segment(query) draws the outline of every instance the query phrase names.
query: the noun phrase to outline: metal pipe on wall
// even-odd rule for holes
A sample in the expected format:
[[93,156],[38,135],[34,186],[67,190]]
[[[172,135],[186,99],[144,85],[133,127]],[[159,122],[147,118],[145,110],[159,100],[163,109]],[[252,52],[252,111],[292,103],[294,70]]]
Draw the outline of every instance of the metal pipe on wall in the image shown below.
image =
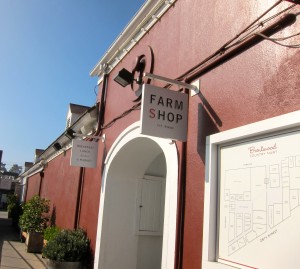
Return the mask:
[[[200,68],[191,74],[186,76],[185,81],[189,83],[197,79],[201,76],[209,72],[218,67],[224,63],[239,55],[264,40],[264,37],[254,34],[239,45],[227,52],[226,52],[218,58],[212,62]],[[260,32],[259,33],[266,36],[270,36],[280,31],[296,22],[297,15],[290,13],[284,15],[278,20]]]
[[[105,73],[102,86],[101,100],[99,105],[99,109],[97,129],[94,135],[95,136],[99,136],[99,140],[102,132],[102,130],[104,119],[105,107],[106,103],[107,89],[108,79],[109,75]],[[81,207],[83,192],[85,169],[84,167],[80,167],[79,179],[78,186],[78,191],[76,203],[75,215],[74,224],[74,228],[78,228],[79,226],[80,219]]]

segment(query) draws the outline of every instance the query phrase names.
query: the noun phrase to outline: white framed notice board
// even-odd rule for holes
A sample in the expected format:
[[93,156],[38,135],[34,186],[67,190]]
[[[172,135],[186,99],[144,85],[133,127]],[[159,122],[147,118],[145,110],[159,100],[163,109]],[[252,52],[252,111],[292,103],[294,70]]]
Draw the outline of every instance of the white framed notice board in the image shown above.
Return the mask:
[[[299,231],[300,223],[300,206],[299,202],[300,188],[300,130],[279,134],[228,146],[220,147],[219,151],[220,161],[220,185],[218,261],[238,265],[244,265],[251,268],[270,268],[270,261],[274,261],[271,269],[296,268],[300,261],[299,249],[300,235]],[[283,249],[283,245],[289,249],[287,254]],[[291,265],[287,266],[290,261]]]
[[216,268],[253,268],[266,269],[297,268],[300,263],[299,247],[300,237],[299,229],[300,223],[300,111],[291,113],[253,124],[226,131],[209,137],[207,145],[207,157],[209,161],[206,174],[203,255],[203,269]]

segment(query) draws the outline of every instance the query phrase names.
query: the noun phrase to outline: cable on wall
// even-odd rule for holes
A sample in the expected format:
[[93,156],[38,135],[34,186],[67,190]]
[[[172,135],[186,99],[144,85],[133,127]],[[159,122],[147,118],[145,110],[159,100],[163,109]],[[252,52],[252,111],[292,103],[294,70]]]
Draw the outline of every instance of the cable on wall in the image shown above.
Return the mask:
[[[229,46],[226,47],[226,49],[229,49],[237,45],[238,45],[248,38],[258,29],[266,25],[269,21],[273,20],[279,16],[290,11],[296,6],[298,5],[294,4],[289,7],[281,11],[266,19],[262,21],[258,22],[256,23],[258,24],[253,25],[250,27],[249,27],[247,35],[246,35],[234,43]],[[260,17],[261,19],[261,16]]]
[[102,130],[110,128],[115,122],[123,118],[132,112],[136,110],[139,110],[141,105],[141,102],[138,103],[134,105],[129,109],[123,112],[122,114],[115,118],[103,127]]
[[[285,44],[278,42],[278,39],[276,38],[270,38],[267,36],[260,33],[256,33],[256,35],[263,37],[263,38],[272,42],[276,44],[284,47],[293,48],[300,48],[300,44],[293,44],[291,45]],[[282,38],[279,38],[279,40],[282,40]],[[297,33],[299,34],[295,34],[298,35],[300,34],[300,33]],[[293,36],[295,36],[294,34]],[[285,40],[284,38],[283,40]]]
[[[280,38],[271,38],[261,33],[252,33],[256,30],[261,27],[265,26],[266,23],[274,19],[284,13],[293,9],[298,4],[293,4],[285,9],[262,21],[260,21],[263,17],[280,4],[284,0],[279,0],[245,28],[233,38],[231,39],[213,53],[198,64],[193,67],[178,77],[177,76],[176,80],[181,81],[186,81],[187,77],[189,77],[189,81],[197,74],[201,68],[210,62],[221,56],[225,54],[226,51],[235,47],[241,44],[246,40],[254,36],[259,36],[264,39],[271,41],[279,45],[291,48],[299,48],[300,44],[291,45],[287,45],[277,42],[281,40],[286,40],[295,36],[299,35],[300,33],[295,34],[288,37]],[[115,118],[106,125],[102,127],[102,130],[110,128],[114,123],[123,118],[132,112],[140,109],[141,102],[139,102]],[[167,83],[163,88],[168,88],[171,86]],[[296,17],[299,13],[295,15]]]

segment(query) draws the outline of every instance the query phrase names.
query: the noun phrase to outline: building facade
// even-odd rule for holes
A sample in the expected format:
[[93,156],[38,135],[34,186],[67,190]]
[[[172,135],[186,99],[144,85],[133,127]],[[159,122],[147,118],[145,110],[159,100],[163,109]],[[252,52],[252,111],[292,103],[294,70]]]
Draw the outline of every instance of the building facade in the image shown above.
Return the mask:
[[[102,137],[98,142],[97,168],[70,167],[71,148],[64,150],[52,158],[45,158],[42,167],[27,175],[27,199],[37,193],[50,199],[56,214],[57,225],[69,228],[80,226],[87,230],[94,254],[94,268],[100,269],[129,268],[188,268],[281,268],[296,268],[300,258],[293,252],[281,254],[275,245],[281,246],[283,228],[289,229],[298,223],[299,209],[299,152],[286,141],[297,141],[299,131],[300,89],[299,63],[300,57],[298,32],[300,7],[297,1],[227,1],[172,0],[168,1],[147,1],[90,73],[99,79],[97,122],[91,134]],[[141,109],[143,100],[141,91],[145,84],[188,94],[188,120],[186,141],[141,134]],[[145,77],[143,73],[149,73],[196,86],[201,91],[192,96],[190,90],[156,78]],[[159,120],[175,121],[164,109],[172,106],[171,101],[160,99],[161,112],[148,115]],[[129,85],[124,88],[114,80],[123,68],[128,70]],[[270,245],[277,258],[270,259]],[[244,148],[251,151],[246,157],[242,154]],[[289,148],[288,152],[280,153],[280,148]],[[267,155],[280,156],[270,161]],[[160,122],[165,128],[169,125]],[[258,157],[262,157],[257,165]]]

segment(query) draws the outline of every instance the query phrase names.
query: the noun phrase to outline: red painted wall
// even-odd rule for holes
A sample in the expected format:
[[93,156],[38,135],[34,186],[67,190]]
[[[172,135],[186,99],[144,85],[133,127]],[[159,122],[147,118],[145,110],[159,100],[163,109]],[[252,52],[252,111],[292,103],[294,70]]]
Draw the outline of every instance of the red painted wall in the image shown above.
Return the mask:
[[[192,269],[201,268],[204,188],[205,166],[205,136],[300,109],[300,82],[299,75],[300,51],[282,47],[269,42],[264,41],[230,61],[201,77],[201,94],[190,99],[186,173],[186,189],[183,261],[183,268]],[[107,105],[105,120],[106,124],[133,105],[132,101],[135,97],[129,86],[123,88],[111,80],[122,67],[132,70],[136,56],[146,54],[148,72],[150,58],[148,46],[152,47],[155,57],[155,65],[153,73],[170,78],[175,78],[181,75],[207,57],[236,35],[274,3],[263,1],[227,1],[179,0],[175,4],[112,72],[108,86]],[[133,122],[139,120],[139,112],[134,112],[118,121],[110,128],[106,130],[108,149],[120,132]],[[277,34],[281,36],[287,36],[299,30],[300,22],[296,24]],[[277,12],[290,4],[284,3],[274,10]],[[164,86],[164,84],[154,83]]]
[[[78,210],[79,218],[79,227],[85,229],[91,241],[91,250],[95,249],[97,226],[99,203],[100,198],[101,178],[100,168],[102,164],[102,154],[98,159],[98,168],[92,169],[93,168],[84,169],[83,175],[84,177],[82,187],[82,196],[78,193],[80,173],[80,167],[76,167],[70,166],[70,162],[71,150],[67,150],[65,154],[61,154],[48,163],[44,170],[43,169],[44,175],[41,186],[40,188],[41,177],[39,172],[29,178],[26,200],[28,200],[34,195],[39,194],[39,189],[41,188],[40,196],[49,199],[51,204],[51,213],[55,212],[56,225],[63,228],[75,228],[76,208],[77,199],[81,199],[81,204]],[[99,152],[103,152],[103,144],[99,143]]]
[[38,173],[33,176],[27,179],[27,187],[25,200],[27,201],[31,199],[34,195],[38,195],[39,193],[41,178],[40,173]]
[[46,198],[50,200],[52,209],[55,207],[56,215],[56,225],[65,228],[74,228],[76,206],[76,202],[78,193],[78,187],[80,167],[76,167],[70,166],[70,150],[68,150],[65,155],[63,153],[48,163],[47,167],[44,170],[44,175],[43,184],[41,192],[41,196]]
[[103,158],[104,145],[100,140],[98,146],[99,155],[98,157],[97,168],[88,168],[84,169],[84,179],[82,191],[82,201],[79,214],[80,217],[79,226],[87,230],[89,237],[91,240],[91,248],[94,252],[96,242],[97,226],[99,206],[101,185],[101,170]]
[[[201,94],[190,99],[186,164],[179,168],[186,173],[186,177],[180,179],[186,182],[185,214],[182,268],[191,269],[201,268],[205,162],[205,140],[208,135],[300,109],[300,84],[299,73],[300,51],[282,47],[266,41],[259,44],[230,61],[201,77]],[[235,0],[231,1],[178,0],[111,73],[109,78],[105,116],[105,125],[136,104],[132,102],[136,97],[129,87],[123,88],[113,81],[117,72],[124,67],[131,71],[137,55],[146,54],[146,69],[149,73],[150,53],[148,46],[152,47],[155,58],[154,73],[165,77],[174,78],[178,77],[210,55],[242,30],[275,2],[250,0],[246,1]],[[69,165],[70,151],[65,156],[61,155],[51,161],[45,169],[42,189],[42,196],[50,199],[57,212],[57,224],[66,227],[73,227],[80,169]],[[96,169],[85,169],[82,190],[82,201],[80,209],[80,226],[86,228],[94,250],[95,244],[101,184],[101,171],[103,158],[103,145],[100,141],[98,165]],[[109,128],[105,129],[107,152],[120,133],[132,123],[139,120],[140,112],[136,111],[117,121]],[[38,184],[38,174],[29,179],[27,198],[36,193]],[[278,36],[287,36],[297,32],[300,26],[298,23],[279,33]],[[290,5],[284,2],[275,11]],[[182,159],[181,143],[178,142],[180,159]],[[100,85],[98,100],[100,100],[102,85]],[[156,82],[154,84],[164,86],[164,84]],[[295,12],[300,12],[299,6]]]

